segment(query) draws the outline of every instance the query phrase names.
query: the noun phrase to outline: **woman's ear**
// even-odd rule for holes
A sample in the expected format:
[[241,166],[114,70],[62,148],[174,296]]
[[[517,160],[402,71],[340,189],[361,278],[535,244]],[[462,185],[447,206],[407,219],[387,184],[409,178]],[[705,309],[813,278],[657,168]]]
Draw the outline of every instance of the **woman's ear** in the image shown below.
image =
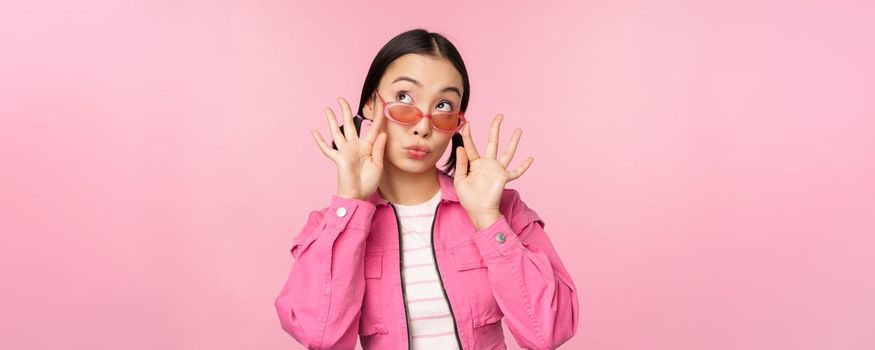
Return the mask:
[[371,121],[373,121],[373,99],[369,98],[365,103],[363,107],[363,112],[362,110],[363,117]]

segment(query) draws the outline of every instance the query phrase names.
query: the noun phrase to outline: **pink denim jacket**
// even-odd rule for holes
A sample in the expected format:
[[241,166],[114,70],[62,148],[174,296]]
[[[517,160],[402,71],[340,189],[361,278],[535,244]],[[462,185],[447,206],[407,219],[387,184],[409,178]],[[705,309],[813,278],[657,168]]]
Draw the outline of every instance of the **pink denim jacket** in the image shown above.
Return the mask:
[[[578,304],[576,288],[544,230],[544,223],[534,211],[526,206],[515,189],[505,189],[500,204],[501,218],[490,226],[477,231],[457,198],[452,179],[436,168],[442,192],[432,226],[433,254],[458,335],[457,339],[461,349],[506,349],[501,319],[506,319],[508,328],[521,347],[536,349],[554,349],[576,334],[578,326]],[[348,199],[333,195],[327,208],[312,211],[307,222],[293,242],[290,251],[295,261],[275,305],[283,329],[299,342],[311,349],[354,349],[358,336],[364,349],[409,349],[410,336],[408,332],[400,253],[399,226],[394,207],[376,192],[366,200]]]

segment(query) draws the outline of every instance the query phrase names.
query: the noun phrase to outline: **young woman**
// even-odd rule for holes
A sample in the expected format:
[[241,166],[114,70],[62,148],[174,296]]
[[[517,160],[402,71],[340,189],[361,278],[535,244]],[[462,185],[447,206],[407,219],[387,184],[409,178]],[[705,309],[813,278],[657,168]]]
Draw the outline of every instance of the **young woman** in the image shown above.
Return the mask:
[[[498,155],[499,115],[493,120],[486,151],[481,155],[471,139],[470,122],[464,115],[470,96],[468,74],[457,50],[444,36],[417,28],[394,37],[376,54],[365,81],[356,117],[345,100],[338,97],[345,126],[355,125],[355,132],[339,125],[331,108],[325,110],[333,140],[331,147],[316,130],[311,132],[320,150],[338,166],[338,188],[327,207],[312,211],[306,224],[293,241],[291,253],[296,261],[275,304],[283,329],[310,349],[353,349],[359,337],[364,349],[505,349],[502,319],[521,347],[551,350],[575,335],[578,325],[578,305],[576,288],[545,232],[543,220],[522,201],[517,190],[503,188],[510,181],[520,177],[534,160],[530,157],[514,170],[507,170],[522,133],[517,128],[506,151]],[[453,148],[444,171],[435,166],[451,142]],[[359,135],[363,121],[373,122],[363,139]]]

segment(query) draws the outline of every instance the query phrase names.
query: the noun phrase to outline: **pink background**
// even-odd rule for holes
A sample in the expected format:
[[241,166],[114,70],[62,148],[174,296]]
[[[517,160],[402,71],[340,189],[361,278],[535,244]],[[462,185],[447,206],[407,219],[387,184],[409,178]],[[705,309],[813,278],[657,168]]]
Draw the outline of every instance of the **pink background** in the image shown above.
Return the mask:
[[328,136],[322,109],[341,95],[356,104],[367,69],[377,50],[395,34],[419,26],[446,34],[460,49],[470,73],[473,91],[469,111],[477,143],[485,148],[488,121],[499,112],[505,113],[501,150],[516,126],[525,130],[513,167],[532,154],[536,161],[522,178],[509,184],[541,215],[580,292],[580,328],[567,349],[863,349],[875,345],[875,64],[875,5],[870,1],[595,1],[470,4],[466,1],[341,3],[321,1],[317,4],[272,1],[13,1],[0,4],[0,267],[0,342],[3,349],[300,349],[280,327],[273,304],[291,265],[290,243],[311,210],[327,205],[336,185],[334,164],[322,155],[307,132],[314,128]]

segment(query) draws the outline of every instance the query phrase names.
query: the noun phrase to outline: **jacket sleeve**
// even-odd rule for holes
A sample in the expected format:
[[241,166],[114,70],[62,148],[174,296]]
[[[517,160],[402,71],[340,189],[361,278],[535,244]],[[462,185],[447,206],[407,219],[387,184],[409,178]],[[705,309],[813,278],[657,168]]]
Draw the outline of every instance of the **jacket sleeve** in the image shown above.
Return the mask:
[[364,249],[372,218],[376,208],[372,203],[362,200],[345,198],[333,195],[327,208],[311,211],[307,222],[293,241],[290,251],[295,261],[280,294],[275,300],[275,306],[282,328],[300,343],[310,349],[352,349],[356,346],[361,308],[364,292]]
[[488,276],[496,301],[505,316],[508,328],[521,347],[535,349],[554,349],[568,340],[578,331],[578,299],[577,290],[568,272],[560,260],[550,240],[544,230],[545,222],[520,199],[517,190],[508,189],[510,206],[502,211],[502,215],[495,223],[476,232],[474,240],[487,266]]

